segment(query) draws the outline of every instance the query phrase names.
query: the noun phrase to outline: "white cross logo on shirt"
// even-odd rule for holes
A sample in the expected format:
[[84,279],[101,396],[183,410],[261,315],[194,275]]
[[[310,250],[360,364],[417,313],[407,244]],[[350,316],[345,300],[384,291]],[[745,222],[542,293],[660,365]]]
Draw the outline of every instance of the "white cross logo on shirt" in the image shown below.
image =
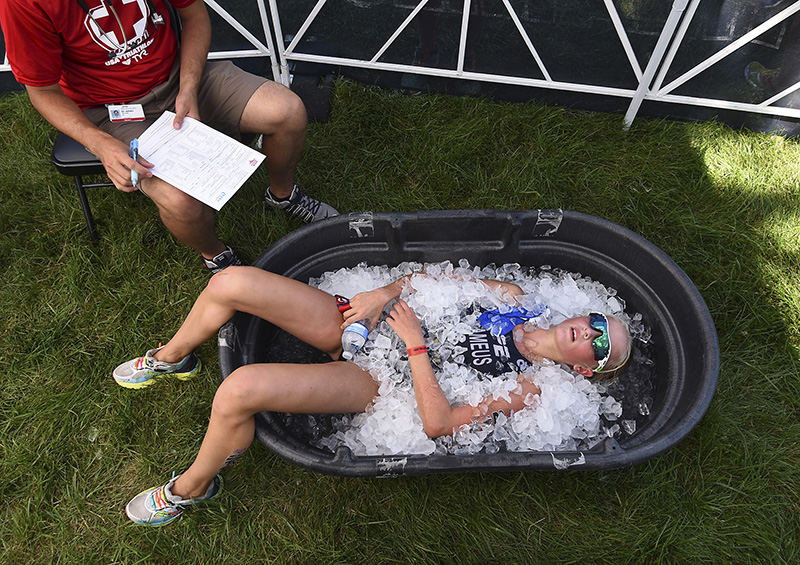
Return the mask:
[[149,15],[149,9],[145,0],[122,0],[122,5],[137,3],[141,17],[132,25],[133,37],[126,37],[126,42],[117,35],[117,31],[108,31],[119,26],[115,16],[110,12],[109,7],[111,0],[105,0],[98,6],[90,10],[84,21],[85,26],[89,32],[94,42],[110,52],[120,54],[141,43],[147,24],[147,19]]

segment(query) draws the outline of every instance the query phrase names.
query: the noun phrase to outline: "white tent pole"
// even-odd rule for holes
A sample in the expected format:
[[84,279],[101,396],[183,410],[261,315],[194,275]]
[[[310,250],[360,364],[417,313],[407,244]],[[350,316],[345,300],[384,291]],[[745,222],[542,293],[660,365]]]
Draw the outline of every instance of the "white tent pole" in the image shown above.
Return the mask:
[[208,52],[207,60],[220,60],[241,58],[260,57],[264,57],[265,55],[263,51],[256,49],[252,49],[248,50],[220,51]]
[[621,20],[612,0],[604,0],[607,10],[630,63],[636,79],[640,81],[642,77],[642,72],[639,64]]
[[527,33],[523,27],[515,11],[511,6],[508,0],[502,0],[508,12],[530,52],[534,58],[539,68],[546,80],[551,81],[552,79],[538,53],[534,47]]
[[701,0],[691,0],[690,4],[667,54],[662,65],[658,75],[652,87],[652,91],[656,92],[660,89],[666,74],[671,66],[675,56],[682,42],[689,25],[692,20],[700,1]]
[[671,11],[664,26],[642,77],[636,91],[623,120],[623,129],[627,131],[631,125],[645,96],[648,92],[649,85],[663,57],[665,52],[689,0],[674,0]]
[[800,118],[800,109],[773,106],[765,107],[755,104],[735,102],[726,100],[684,96],[671,94],[661,97],[649,95],[648,99],[658,100],[660,102],[673,103],[698,106],[709,108],[713,108],[728,109],[769,115],[790,117],[795,118]]
[[460,76],[463,72],[468,30],[470,6],[470,0],[464,0],[459,46],[457,69],[457,72]]
[[401,64],[378,62],[371,63],[366,60],[301,53],[293,53],[288,56],[293,60],[345,66],[366,69],[400,72],[406,72],[446,78],[459,78],[504,84],[509,84],[566,91],[581,92],[631,98],[635,90],[621,88],[555,81],[547,81],[539,79],[465,71],[459,75],[457,70]]
[[264,4],[264,0],[258,0],[257,5],[258,3],[259,14],[267,42],[267,45],[271,55],[270,59],[272,75],[275,82],[280,82],[279,56],[275,46],[271,29]]
[[[270,12],[277,42],[276,51],[279,55],[280,67],[280,82],[285,86],[290,86],[291,82],[286,55],[297,41],[293,41],[289,47],[284,48],[283,34],[280,21],[276,0],[269,0]],[[312,11],[308,19],[304,23],[305,29],[301,28],[303,34],[317,13]],[[324,4],[325,0],[320,0],[315,8],[318,13],[317,7],[321,8],[321,4]],[[302,35],[299,31],[294,40],[298,40]]]
[[371,59],[370,62],[373,63],[377,61],[400,34],[414,18],[420,10],[424,7],[428,0],[422,0],[407,17],[386,42]]
[[775,102],[792,93],[800,89],[800,82],[797,83],[781,92],[775,95],[762,103],[758,104],[759,107],[765,107],[769,106]]
[[205,3],[210,7],[230,25],[250,42],[254,46],[260,50],[265,55],[269,55],[269,49],[225,10],[214,0],[205,0]]
[[[291,53],[304,35],[326,2],[326,0],[318,0],[317,4],[314,7],[295,35],[292,41],[285,51]],[[270,5],[275,5],[275,9],[272,12],[276,28],[277,30],[279,18],[277,10],[277,6],[275,0],[270,0]]]
[[741,37],[679,77],[660,90],[659,94],[667,94],[676,88],[743,46],[800,10],[800,0],[791,6],[785,9]]

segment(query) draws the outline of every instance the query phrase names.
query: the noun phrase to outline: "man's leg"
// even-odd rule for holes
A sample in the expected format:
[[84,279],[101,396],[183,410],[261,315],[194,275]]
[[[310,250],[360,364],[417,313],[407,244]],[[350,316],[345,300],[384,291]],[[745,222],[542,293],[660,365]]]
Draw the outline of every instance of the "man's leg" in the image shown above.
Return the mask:
[[[215,214],[212,209],[158,178],[154,177],[140,179],[140,190],[153,200],[159,210],[162,223],[178,240],[198,251],[205,259],[212,259],[227,249],[225,244],[218,239],[215,233]],[[85,115],[100,128],[127,144],[134,138],[139,137],[173,102],[178,90],[178,65],[173,68],[168,80],[156,87],[150,93],[132,103],[143,105],[148,119],[140,122],[111,122],[106,107],[91,108],[84,110]]]
[[294,186],[294,171],[301,155],[306,133],[307,117],[306,110],[300,98],[289,89],[278,83],[266,82],[259,87],[249,100],[242,114],[240,128],[243,133],[257,133],[263,135],[262,151],[267,155],[265,160],[270,180],[270,190],[276,198],[288,198]]
[[229,62],[208,62],[198,96],[201,118],[210,126],[234,137],[244,134],[261,134],[263,138],[262,150],[266,156],[266,167],[271,183],[265,194],[265,202],[270,206],[281,209],[308,222],[319,220],[339,214],[332,206],[304,194],[294,183],[295,169],[302,153],[308,115],[300,98],[290,90],[282,85],[243,71]]
[[169,184],[158,178],[154,177],[140,180],[141,189],[158,207],[162,223],[178,240],[195,249],[207,259],[212,259],[226,249],[226,245],[217,237],[215,230],[215,214],[213,209]]
[[272,82],[268,82],[261,85],[249,99],[242,114],[240,128],[243,133],[260,133],[263,137],[262,150],[266,156],[266,164],[271,184],[265,192],[265,202],[272,207],[282,209],[308,223],[337,215],[338,211],[328,204],[307,195],[294,184],[294,172],[302,152],[307,122],[307,113],[301,99],[294,93],[282,85]]

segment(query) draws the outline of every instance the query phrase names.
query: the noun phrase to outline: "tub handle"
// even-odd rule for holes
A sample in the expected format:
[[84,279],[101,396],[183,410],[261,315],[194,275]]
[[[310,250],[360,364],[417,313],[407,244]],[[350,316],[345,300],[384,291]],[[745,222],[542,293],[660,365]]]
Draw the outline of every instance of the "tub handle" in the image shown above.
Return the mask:
[[537,215],[536,223],[533,229],[532,237],[550,237],[557,233],[558,230],[563,219],[563,211],[560,209],[539,209]]

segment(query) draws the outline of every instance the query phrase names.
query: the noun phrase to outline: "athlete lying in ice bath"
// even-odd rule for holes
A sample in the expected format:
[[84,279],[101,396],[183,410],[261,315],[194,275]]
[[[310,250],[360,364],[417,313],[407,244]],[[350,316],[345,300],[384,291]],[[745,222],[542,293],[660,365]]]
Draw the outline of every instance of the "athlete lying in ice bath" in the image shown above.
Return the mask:
[[[350,302],[351,309],[340,314],[335,297],[304,283],[253,267],[230,267],[212,278],[176,334],[165,346],[116,367],[113,378],[123,387],[142,388],[162,376],[172,375],[180,379],[190,378],[200,369],[200,362],[193,352],[198,345],[215,335],[237,310],[253,314],[273,324],[331,356],[334,362],[319,364],[268,363],[245,365],[228,375],[215,394],[208,429],[197,456],[187,471],[162,486],[140,492],[125,508],[130,519],[140,524],[163,525],[178,517],[186,506],[213,498],[221,489],[219,470],[243,452],[254,439],[254,414],[263,411],[298,413],[352,413],[364,411],[377,395],[377,384],[370,374],[351,362],[340,361],[342,329],[353,322],[366,319],[373,328],[388,302],[398,298],[410,275],[380,288],[355,295]],[[631,339],[627,327],[618,318],[594,312],[545,329],[526,330],[521,323],[513,329],[513,344],[521,356],[530,361],[546,358],[571,366],[576,372],[588,377],[602,370],[604,374],[623,366],[630,355]],[[422,330],[416,315],[402,299],[396,302],[386,321],[406,345],[417,404],[425,432],[430,438],[452,434],[454,429],[497,412],[509,413],[523,408],[526,395],[540,393],[539,387],[523,378],[510,400],[486,398],[477,406],[451,406],[439,386],[427,354]],[[484,284],[501,293],[511,304],[523,291],[515,284],[484,279]]]

